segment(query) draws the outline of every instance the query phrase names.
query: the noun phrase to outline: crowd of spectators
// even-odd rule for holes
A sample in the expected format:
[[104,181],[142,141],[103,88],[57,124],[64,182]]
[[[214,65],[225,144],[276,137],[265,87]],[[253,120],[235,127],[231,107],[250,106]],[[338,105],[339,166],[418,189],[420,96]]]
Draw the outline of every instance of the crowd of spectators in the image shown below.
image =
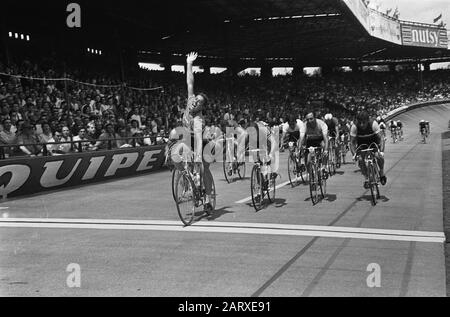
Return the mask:
[[[92,74],[75,69],[59,70],[25,61],[19,65],[6,66],[0,62],[0,131],[0,144],[12,147],[2,147],[5,156],[26,155],[59,155],[72,152],[101,150],[135,146],[155,145],[161,142],[171,129],[179,125],[186,102],[186,86],[183,74],[135,70],[124,85],[115,76]],[[209,107],[205,114],[207,126],[223,127],[237,122],[260,120],[278,126],[294,114],[302,119],[308,111],[331,112],[337,117],[349,119],[359,110],[368,110],[372,116],[383,115],[406,104],[439,98],[450,98],[450,70],[424,72],[420,81],[417,72],[365,72],[333,73],[323,76],[282,76],[269,78],[249,76],[231,78],[227,75],[196,74],[196,89],[208,95]],[[72,80],[48,80],[48,78],[68,78]],[[130,86],[145,88],[136,89]]]

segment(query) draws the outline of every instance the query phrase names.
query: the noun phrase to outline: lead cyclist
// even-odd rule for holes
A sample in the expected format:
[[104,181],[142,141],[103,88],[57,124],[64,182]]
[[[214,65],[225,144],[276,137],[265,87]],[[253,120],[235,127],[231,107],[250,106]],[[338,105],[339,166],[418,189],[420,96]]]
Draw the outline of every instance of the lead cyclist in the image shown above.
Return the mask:
[[188,101],[183,118],[183,126],[189,130],[191,135],[191,144],[194,150],[195,162],[202,162],[204,173],[203,177],[206,195],[206,202],[204,206],[204,211],[209,214],[213,209],[211,201],[213,178],[210,168],[210,162],[205,161],[205,156],[203,152],[204,148],[210,141],[209,139],[205,139],[205,120],[203,115],[208,105],[208,99],[206,95],[202,93],[195,95],[194,90],[194,83],[193,64],[199,55],[195,52],[191,52],[187,57],[187,70],[186,68],[187,78]]

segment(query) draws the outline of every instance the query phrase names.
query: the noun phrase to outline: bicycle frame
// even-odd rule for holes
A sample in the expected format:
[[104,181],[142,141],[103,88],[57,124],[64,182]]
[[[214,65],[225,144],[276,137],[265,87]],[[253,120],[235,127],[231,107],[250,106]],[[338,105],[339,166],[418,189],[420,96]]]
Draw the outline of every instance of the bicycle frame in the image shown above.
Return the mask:
[[372,200],[372,204],[375,206],[377,203],[377,201],[380,197],[379,189],[380,175],[380,170],[375,154],[376,151],[379,151],[378,144],[373,143],[366,149],[362,150],[361,148],[367,145],[362,145],[357,149],[357,153],[363,158],[362,162],[365,164],[369,186],[371,192]]

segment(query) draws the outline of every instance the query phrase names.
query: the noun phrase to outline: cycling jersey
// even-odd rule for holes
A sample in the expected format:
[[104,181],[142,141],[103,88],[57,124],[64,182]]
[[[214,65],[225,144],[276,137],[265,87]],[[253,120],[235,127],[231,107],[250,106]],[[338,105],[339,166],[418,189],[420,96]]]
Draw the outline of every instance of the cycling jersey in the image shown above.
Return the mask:
[[421,123],[419,124],[420,130],[421,133],[426,132],[427,128],[427,124],[424,122],[425,123]]
[[351,129],[350,136],[357,139],[357,147],[364,145],[368,146],[374,143],[380,146],[380,141],[378,135],[381,131],[379,126],[376,121],[373,120],[368,123],[366,127],[354,124]]
[[340,126],[339,125],[339,123],[337,119],[335,118],[330,119],[332,120],[325,120],[325,122],[328,128],[328,130],[330,137],[337,137],[336,132],[336,127]]
[[324,141],[324,136],[322,135],[328,135],[328,127],[325,123],[325,122],[319,119],[315,119],[316,121],[316,125],[314,126],[308,125],[307,123],[303,125],[302,129],[300,133],[303,140],[306,136],[306,147],[320,147],[323,141]]

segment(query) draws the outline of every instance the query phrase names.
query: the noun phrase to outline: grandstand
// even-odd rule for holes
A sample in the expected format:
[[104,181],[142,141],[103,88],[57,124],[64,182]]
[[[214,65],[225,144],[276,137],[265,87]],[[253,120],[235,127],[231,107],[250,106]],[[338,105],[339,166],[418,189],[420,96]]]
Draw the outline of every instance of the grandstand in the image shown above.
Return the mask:
[[[0,296],[245,296],[446,296],[446,268],[444,247],[443,210],[447,210],[442,164],[442,134],[447,128],[450,110],[450,70],[431,70],[433,63],[450,62],[448,31],[441,25],[402,20],[370,8],[364,0],[217,0],[79,1],[80,25],[69,24],[75,12],[63,1],[37,1],[26,4],[5,0],[0,25],[0,192],[0,243],[6,247],[0,250]],[[352,126],[358,113],[366,110],[372,117],[405,122],[405,142],[386,145],[386,165],[389,181],[376,208],[369,205],[368,192],[362,188],[354,166],[348,163],[328,183],[328,192],[321,203],[312,208],[307,187],[287,188],[287,153],[281,153],[280,182],[274,204],[258,213],[250,212],[250,177],[231,185],[225,184],[221,163],[211,167],[218,195],[216,213],[188,228],[181,227],[171,193],[171,176],[165,167],[166,149],[170,131],[182,124],[187,101],[185,73],[173,72],[174,66],[186,71],[186,53],[197,51],[195,91],[205,91],[211,103],[204,113],[207,128],[211,131],[266,122],[273,131],[281,131],[292,118],[302,120],[312,111],[319,119],[331,112],[343,126]],[[65,268],[76,263],[83,272],[82,287],[65,287]],[[381,264],[384,287],[369,287],[365,282],[372,263]],[[417,145],[418,122],[424,118],[433,123],[429,144]],[[274,67],[292,70],[287,76],[272,76]],[[260,69],[260,76],[241,75],[245,69]],[[141,63],[158,65],[159,71],[142,70]],[[321,69],[311,77],[305,73],[305,68]],[[184,264],[192,265],[192,275],[184,275]],[[102,263],[116,263],[101,272]],[[41,281],[33,278],[36,271],[43,275]],[[215,67],[225,71],[216,75]]]

